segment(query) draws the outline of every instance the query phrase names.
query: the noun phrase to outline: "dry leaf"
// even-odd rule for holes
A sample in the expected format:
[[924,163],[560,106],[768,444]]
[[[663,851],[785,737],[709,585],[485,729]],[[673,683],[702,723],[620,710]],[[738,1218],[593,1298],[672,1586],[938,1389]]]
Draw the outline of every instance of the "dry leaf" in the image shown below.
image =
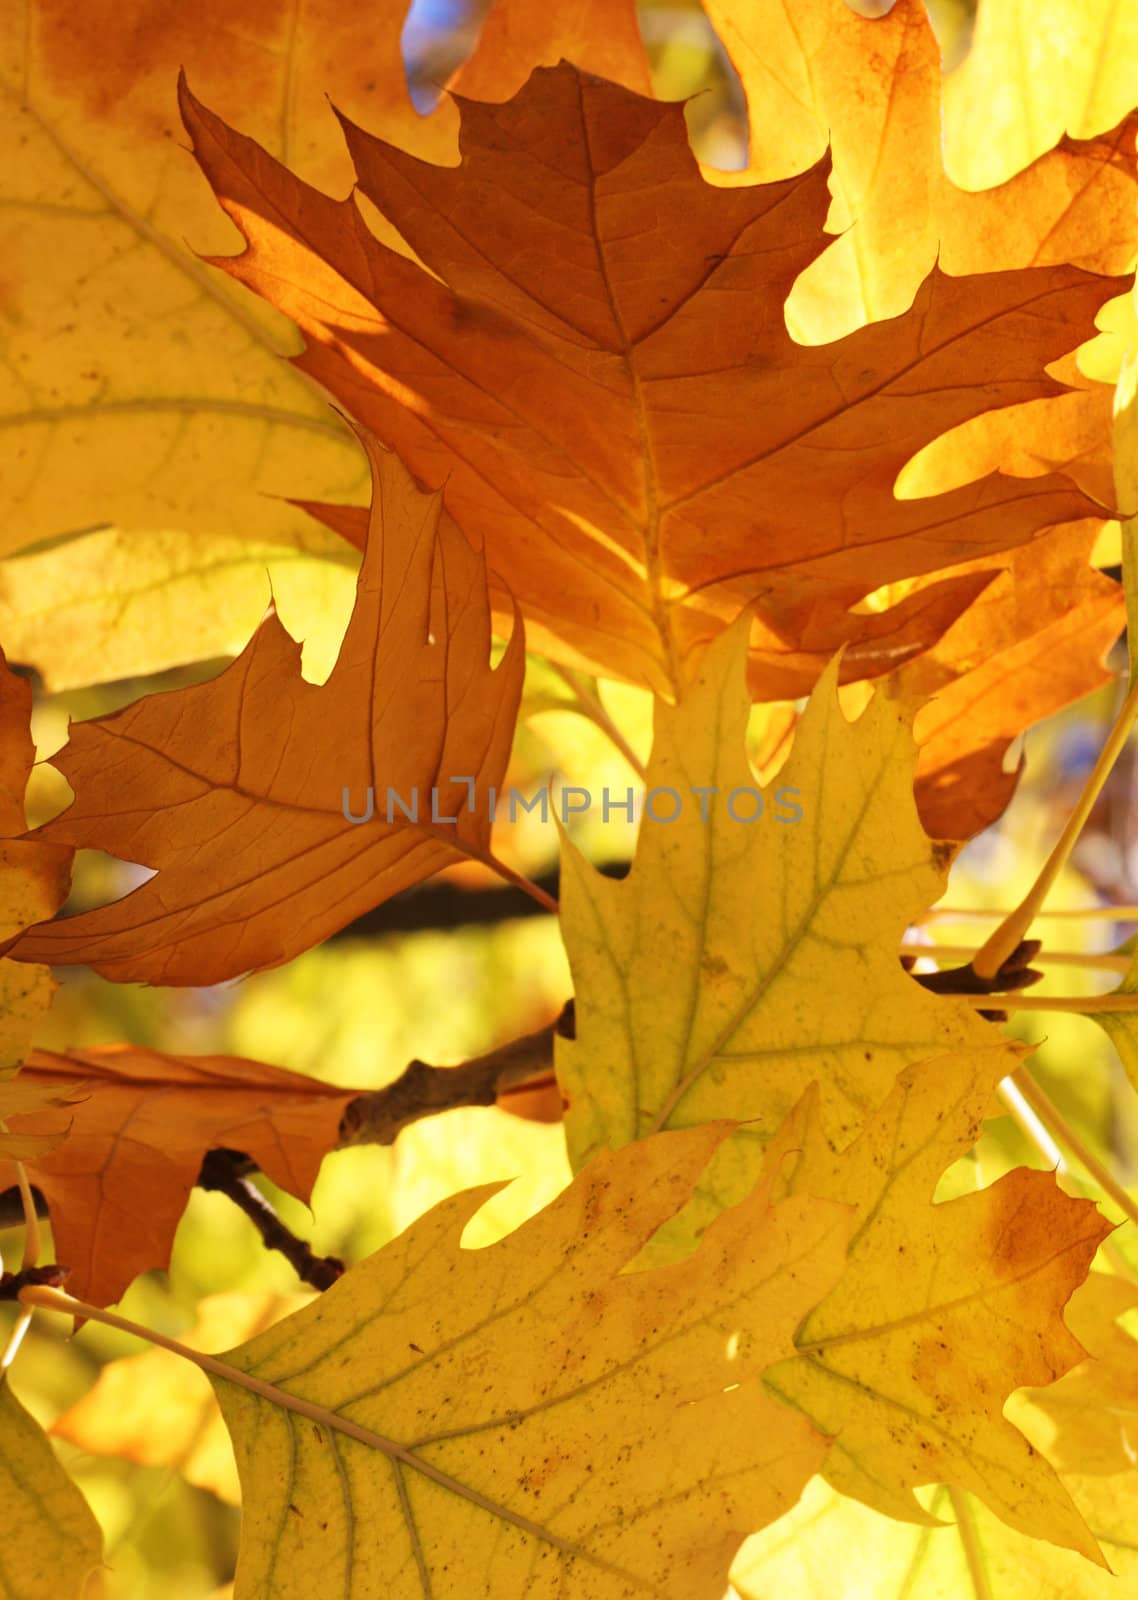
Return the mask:
[[[117,1300],[139,1272],[168,1266],[174,1234],[206,1153],[218,1147],[243,1151],[279,1187],[307,1202],[324,1155],[335,1146],[343,1110],[356,1093],[253,1061],[223,1056],[178,1056],[121,1044],[66,1053],[34,1051],[16,1087],[47,1094],[74,1087],[88,1096],[69,1108],[70,1132],[63,1147],[31,1162],[31,1176],[49,1203],[57,1257],[71,1269],[67,1288],[78,1297],[103,1305]],[[15,1132],[51,1136],[68,1120],[56,1111],[24,1119]],[[16,1181],[6,1163],[0,1160],[0,1191]]]
[[[1046,526],[1098,512],[1061,474],[1015,482],[996,476],[943,496],[898,502],[891,486],[905,461],[934,437],[979,411],[1059,392],[1042,368],[1089,335],[1096,310],[1121,282],[1061,265],[957,280],[934,270],[905,316],[821,348],[794,344],[780,307],[799,272],[821,251],[827,196],[824,166],[782,183],[724,190],[705,183],[690,150],[681,106],[654,103],[564,65],[539,71],[503,106],[463,101],[463,165],[427,165],[342,119],[362,193],[395,225],[424,267],[375,241],[354,201],[328,199],[184,93],[183,108],[198,159],[249,248],[219,263],[298,321],[308,345],[297,363],[400,454],[423,483],[445,486],[447,508],[508,582],[540,643],[673,695],[681,688],[686,656],[758,596],[759,643],[785,650],[821,604],[841,613],[875,586],[1016,546]],[[875,618],[847,616],[843,640],[857,644],[881,631]],[[645,256],[646,236],[667,241],[663,253]]]
[[89,1506],[56,1457],[47,1436],[12,1393],[9,1382],[0,1382],[0,1518],[3,1529],[2,1582],[11,1600],[100,1600],[101,1586],[102,1535]]
[[[926,991],[903,971],[896,950],[905,930],[942,892],[953,850],[928,838],[918,820],[911,791],[916,757],[910,710],[878,694],[852,725],[839,710],[834,666],[823,676],[799,722],[791,755],[764,796],[762,816],[743,741],[749,708],[743,680],[744,620],[707,650],[699,675],[677,708],[659,704],[647,785],[662,819],[683,804],[674,821],[643,821],[632,870],[622,882],[603,877],[566,842],[562,868],[562,930],[574,978],[576,1038],[555,1040],[556,1071],[569,1102],[565,1129],[574,1166],[602,1145],[619,1146],[664,1127],[687,1126],[727,1114],[747,1124],[722,1150],[699,1185],[691,1228],[737,1197],[752,1179],[763,1146],[808,1084],[819,1080],[825,1130],[837,1142],[847,1141],[909,1063],[956,1048],[988,1046],[994,1035],[966,1002]],[[1017,1056],[1008,1045],[1004,1070],[1013,1071]]]
[[[488,667],[490,637],[483,565],[434,498],[419,493],[400,462],[368,440],[375,484],[369,545],[359,576],[355,608],[333,672],[320,687],[301,679],[298,647],[270,614],[238,660],[212,681],[142,700],[113,715],[73,727],[69,744],[55,760],[76,791],[75,803],[35,837],[100,848],[157,870],[154,877],[119,902],[35,929],[14,947],[18,961],[84,962],[114,979],[203,985],[286,961],[392,895],[463,857],[489,860],[490,788],[499,783],[508,758],[525,659],[520,625],[497,669]],[[345,813],[363,817],[367,789],[375,791],[372,821],[355,826]]]
[[709,1228],[695,1256],[672,1269],[623,1272],[653,1229],[682,1204],[725,1128],[719,1125],[666,1136],[597,1158],[551,1205],[500,1242],[475,1252],[458,1248],[463,1229],[491,1190],[454,1195],[347,1274],[317,1301],[225,1358],[267,1387],[254,1394],[219,1375],[214,1384],[236,1448],[246,1510],[236,1588],[237,1600],[306,1600],[315,1593],[429,1595],[438,1600],[580,1596],[582,1600],[722,1600],[729,1563],[746,1529],[763,1525],[791,1505],[826,1445],[811,1427],[762,1394],[761,1372],[789,1348],[793,1329],[839,1274],[845,1251],[845,1207],[798,1197],[772,1210],[761,1185]]
[[857,1208],[848,1264],[840,1282],[795,1331],[797,1357],[767,1374],[769,1388],[835,1438],[823,1470],[833,1486],[899,1518],[929,1520],[910,1492],[913,1486],[942,1481],[969,1490],[1020,1533],[1069,1547],[1104,1565],[1100,1550],[1054,1470],[1002,1413],[1014,1389],[1052,1382],[1087,1355],[1063,1322],[1062,1308],[1086,1276],[1097,1248],[1113,1228],[1090,1202],[1065,1196],[1052,1174],[1017,1168],[984,1190],[933,1206],[932,1196],[940,1175],[975,1142],[1001,1070],[998,1050],[986,1056],[945,1057],[909,1067],[853,1144],[836,1153],[819,1117],[816,1087],[778,1133],[769,1160],[781,1162],[775,1192],[839,1199]]
[[[968,182],[969,193],[949,180],[942,151],[940,50],[921,0],[898,0],[884,16],[868,19],[840,0],[705,0],[705,9],[740,76],[750,115],[750,165],[746,174],[719,176],[718,182],[772,181],[802,170],[833,148],[832,205],[826,227],[841,236],[800,278],[789,300],[788,319],[796,334],[812,343],[839,337],[857,326],[904,312],[935,262],[953,276],[1068,261],[1095,271],[1121,272],[1130,268],[1138,242],[1134,123],[1115,128],[1131,105],[1121,105],[1112,120],[1079,130],[1103,136],[1050,151],[1063,128],[1031,153],[1032,166],[999,189]],[[966,139],[969,150],[992,143],[992,89],[988,85],[983,111],[970,117]],[[970,60],[944,87],[947,107],[971,67]],[[1050,16],[1046,27],[1026,25],[1031,38],[1051,33]]]

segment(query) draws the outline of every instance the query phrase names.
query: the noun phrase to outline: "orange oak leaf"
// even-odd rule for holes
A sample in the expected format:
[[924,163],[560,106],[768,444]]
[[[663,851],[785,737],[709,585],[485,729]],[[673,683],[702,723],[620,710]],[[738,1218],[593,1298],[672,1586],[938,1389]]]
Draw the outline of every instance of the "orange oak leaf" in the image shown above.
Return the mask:
[[[271,612],[235,663],[210,682],[143,699],[108,717],[77,725],[57,762],[77,792],[73,806],[39,830],[37,838],[99,848],[156,870],[156,875],[120,901],[30,930],[12,949],[16,960],[88,964],[111,978],[173,984],[207,984],[286,961],[385,899],[458,859],[490,860],[490,788],[498,785],[508,757],[522,682],[524,647],[520,623],[497,669],[489,668],[489,620],[484,565],[440,506],[440,496],[424,497],[396,458],[365,438],[374,476],[371,530],[350,622],[334,669],[324,685],[309,684],[300,675],[300,648]],[[366,816],[365,791],[373,790],[374,815],[358,826],[346,818]]]
[[455,74],[448,88],[466,98],[500,102],[518,90],[536,66],[555,66],[564,58],[582,69],[646,95],[651,94],[651,77],[639,25],[635,0],[560,0],[554,5],[528,0],[494,0],[482,25],[474,53]]
[[903,695],[929,699],[917,715],[913,730],[920,748],[914,792],[923,826],[936,838],[966,839],[999,818],[1013,794],[1019,771],[1005,771],[1005,759],[1012,742],[1028,728],[1109,682],[1114,676],[1105,665],[1106,654],[1126,625],[1123,588],[1090,565],[1089,559],[1100,525],[1093,521],[1062,526],[999,559],[999,576],[926,654],[898,668],[890,680]]
[[[891,487],[904,462],[938,434],[982,410],[1060,392],[1041,369],[1090,334],[1096,310],[1120,282],[1063,265],[956,280],[934,269],[908,314],[825,347],[794,344],[781,309],[794,280],[825,244],[826,164],[785,182],[730,190],[706,184],[690,151],[681,105],[656,103],[565,65],[541,70],[504,106],[462,101],[462,166],[433,167],[343,122],[362,193],[397,227],[424,267],[376,242],[354,200],[336,201],[308,186],[183,91],[183,112],[200,164],[249,247],[219,263],[299,322],[308,345],[296,362],[397,451],[425,484],[444,485],[448,510],[504,574],[527,619],[560,642],[563,656],[677,694],[688,654],[757,597],[760,627],[785,646],[821,603],[843,611],[876,586],[1013,547],[1046,526],[1101,511],[1060,474],[1013,482],[997,474],[946,495],[898,502]],[[858,615],[846,617],[845,642],[858,643],[881,625]]]
[[1072,355],[1052,364],[1051,374],[1071,387],[1064,394],[983,414],[940,436],[904,469],[898,487],[903,494],[926,495],[948,490],[997,469],[1017,477],[1031,477],[1060,469],[1073,479],[1093,498],[1109,503],[1113,495],[1113,385],[1085,376]]
[[[218,1147],[243,1151],[279,1187],[307,1202],[324,1155],[335,1146],[344,1109],[357,1093],[247,1059],[222,1056],[178,1056],[126,1044],[65,1053],[33,1051],[18,1081],[28,1090],[84,1092],[88,1098],[61,1111],[44,1111],[12,1118],[13,1134],[48,1138],[71,1124],[66,1141],[54,1152],[30,1159],[29,1172],[49,1204],[57,1257],[72,1270],[67,1286],[80,1297],[101,1305],[117,1300],[139,1272],[168,1266],[175,1232],[207,1151]],[[12,1165],[0,1158],[0,1190],[16,1183]]]
[[[832,146],[830,231],[841,235],[804,273],[792,294],[787,316],[793,329],[811,342],[832,339],[864,323],[903,312],[934,262],[953,275],[1063,262],[1115,273],[1130,267],[1138,241],[1134,121],[1082,142],[1067,139],[999,188],[967,193],[948,179],[943,152],[941,53],[925,7],[917,0],[898,0],[884,17],[865,18],[842,0],[705,0],[704,8],[740,76],[751,122],[750,166],[745,174],[722,175],[717,182],[772,181],[802,170]],[[983,144],[972,125],[968,141]]]
[[[232,250],[235,235],[185,148],[178,121],[176,88],[179,65],[210,100],[313,182],[342,195],[352,186],[352,167],[326,97],[383,134],[435,161],[457,160],[458,109],[447,94],[426,117],[411,104],[401,43],[410,0],[367,6],[333,0],[284,7],[259,0],[202,0],[191,8],[150,0],[29,0],[4,32],[0,60],[0,146],[14,156],[0,229],[6,359],[0,374],[0,534],[5,552],[105,521],[124,532],[161,530],[176,571],[194,562],[211,582],[232,558],[232,539],[336,558],[335,541],[323,540],[281,497],[363,498],[367,466],[353,439],[303,377],[278,358],[297,349],[297,334],[284,318],[204,267],[185,246]],[[514,93],[534,65],[567,55],[589,69],[615,74],[621,54],[631,86],[647,86],[632,0],[576,0],[534,7],[529,0],[495,0],[484,21],[481,41],[455,81],[496,99]],[[279,580],[279,602],[305,616],[312,599]],[[40,620],[41,649],[50,654],[50,623]]]
[[[886,609],[857,618],[857,637],[849,644],[851,620],[844,604],[823,593],[798,611],[792,636],[786,639],[760,622],[752,629],[749,659],[749,684],[759,700],[795,699],[808,694],[828,662],[846,644],[842,660],[842,682],[873,679],[920,655],[962,615],[993,580],[994,572],[978,570],[963,578],[951,577],[912,585],[914,591]],[[299,501],[293,501],[361,551],[367,538],[367,513],[363,508]],[[529,635],[556,656],[565,654],[555,638],[533,624]]]
[[[1005,770],[1008,749],[1022,732],[1110,681],[1104,657],[1126,624],[1123,588],[1090,565],[1089,557],[1101,525],[1092,519],[1048,530],[1030,545],[963,568],[985,584],[976,601],[946,629],[934,646],[912,660],[888,663],[887,690],[921,705],[913,729],[920,749],[914,791],[922,824],[931,837],[964,841],[1000,817],[1015,791],[1019,769]],[[798,715],[789,707],[770,747],[763,753],[764,783],[775,774]],[[914,604],[938,586],[917,580],[898,586]]]

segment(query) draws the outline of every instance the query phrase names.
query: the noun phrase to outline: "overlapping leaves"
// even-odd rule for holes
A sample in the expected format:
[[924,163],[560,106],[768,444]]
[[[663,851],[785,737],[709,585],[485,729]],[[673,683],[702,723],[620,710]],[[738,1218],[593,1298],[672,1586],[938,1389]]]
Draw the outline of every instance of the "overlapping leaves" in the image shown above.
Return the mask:
[[[489,857],[490,789],[500,781],[509,755],[525,659],[520,625],[496,670],[489,666],[490,636],[484,566],[434,498],[421,495],[400,463],[368,439],[374,484],[370,540],[358,581],[356,604],[334,670],[320,687],[301,678],[299,648],[271,613],[236,662],[210,682],[136,702],[112,716],[77,726],[58,762],[76,790],[75,804],[41,831],[49,842],[94,846],[158,870],[150,881],[113,905],[40,927],[15,946],[19,960],[87,963],[110,977],[170,983],[209,983],[288,960],[381,901],[458,859]],[[371,821],[356,827],[345,815],[364,816],[368,790],[375,803]]]
[[[540,71],[503,107],[464,101],[461,167],[427,164],[342,119],[360,190],[396,227],[424,266],[376,241],[354,200],[336,201],[308,185],[185,93],[182,106],[199,162],[248,247],[220,264],[292,316],[307,336],[298,364],[395,449],[426,484],[446,486],[447,507],[508,581],[528,619],[599,668],[678,693],[689,652],[757,597],[761,642],[794,647],[806,629],[851,646],[850,675],[863,645],[882,670],[902,634],[909,655],[937,634],[913,640],[911,610],[883,619],[846,614],[871,586],[1014,546],[1046,527],[1096,510],[1060,473],[1015,483],[1000,476],[922,501],[897,501],[892,484],[905,461],[934,437],[979,411],[1059,391],[1041,369],[1090,334],[1095,311],[1120,283],[1063,265],[956,280],[935,269],[906,313],[825,347],[794,344],[780,309],[797,276],[821,251],[828,196],[823,164],[785,182],[726,189],[706,184],[690,151],[681,107],[650,101],[566,65]],[[976,594],[957,584],[957,612]]]

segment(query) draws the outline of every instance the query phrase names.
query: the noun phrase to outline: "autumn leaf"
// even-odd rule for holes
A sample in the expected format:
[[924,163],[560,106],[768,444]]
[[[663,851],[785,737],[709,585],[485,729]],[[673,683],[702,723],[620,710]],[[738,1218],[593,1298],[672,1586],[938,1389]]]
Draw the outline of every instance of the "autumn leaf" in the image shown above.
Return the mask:
[[866,1592],[905,1596],[907,1600],[948,1600],[979,1583],[998,1600],[1114,1600],[1138,1579],[1138,1558],[1132,1535],[1138,1508],[1138,1481],[1132,1440],[1135,1406],[1134,1341],[1115,1320],[1136,1303],[1132,1283],[1093,1271],[1064,1308],[1064,1320],[1089,1357],[1048,1387],[1014,1393],[1005,1409],[1009,1417],[1059,1471],[1113,1568],[1108,1573],[1079,1556],[1022,1535],[995,1517],[981,1501],[961,1490],[938,1490],[926,1503],[931,1516],[952,1518],[956,1527],[905,1527],[838,1493],[820,1478],[809,1484],[796,1508],[745,1543],[732,1569],[732,1583],[741,1600],[765,1600],[773,1594],[793,1594],[805,1600],[858,1600]]
[[792,1595],[798,1600],[862,1600],[866,1595],[908,1600],[957,1600],[966,1595],[990,1595],[993,1600],[1118,1600],[1138,1579],[1138,1557],[1133,1548],[1133,1527],[1138,1505],[1133,1489],[1114,1479],[1079,1482],[1079,1499],[1112,1566],[1109,1573],[1079,1555],[1014,1532],[972,1495],[939,1487],[928,1499],[930,1514],[953,1523],[943,1527],[907,1527],[841,1495],[819,1478],[809,1484],[799,1504],[778,1522],[747,1540],[732,1571],[732,1587],[739,1600],[771,1600],[771,1596]]
[[262,619],[271,600],[285,629],[303,642],[306,677],[324,676],[334,663],[352,601],[357,565],[354,553],[322,530],[273,543],[228,535],[186,535],[176,532],[138,534],[100,528],[40,551],[7,558],[0,567],[0,633],[12,658],[36,666],[47,693],[154,673],[181,665],[238,653]]
[[[956,280],[934,270],[905,316],[858,331],[834,346],[803,347],[790,340],[780,308],[796,277],[820,252],[827,197],[824,164],[782,183],[727,189],[706,184],[688,146],[682,106],[656,103],[565,66],[539,70],[505,106],[462,102],[462,166],[424,164],[341,118],[362,192],[398,229],[424,266],[376,241],[354,200],[330,200],[183,92],[183,111],[199,162],[248,248],[217,263],[288,312],[308,341],[297,363],[398,452],[423,483],[444,486],[449,511],[509,583],[541,647],[675,695],[691,652],[758,596],[758,645],[786,648],[822,602],[835,617],[877,585],[1016,546],[1044,527],[1101,511],[1058,474],[1013,483],[998,475],[943,496],[899,502],[891,487],[905,461],[938,434],[980,411],[1061,391],[1041,370],[1091,332],[1095,311],[1122,282],[1061,265]],[[850,614],[840,641],[855,645],[881,631],[877,620]],[[668,240],[646,271],[645,237]]]
[[1103,1561],[1097,1545],[1055,1472],[1002,1411],[1015,1388],[1051,1383],[1087,1355],[1063,1322],[1063,1306],[1085,1278],[1099,1244],[1113,1229],[1092,1203],[1065,1196],[1052,1175],[1018,1168],[984,1190],[933,1206],[932,1195],[942,1173],[975,1142],[1003,1065],[999,1048],[985,1055],[947,1057],[910,1066],[851,1146],[836,1152],[818,1116],[819,1096],[815,1087],[777,1135],[769,1158],[781,1175],[774,1192],[840,1199],[856,1208],[848,1267],[834,1290],[806,1316],[795,1333],[797,1356],[767,1373],[768,1388],[835,1438],[822,1471],[836,1488],[898,1518],[929,1520],[910,1492],[915,1485],[941,1481],[969,1490],[1014,1529]]
[[[1101,525],[1091,520],[1056,527],[1027,546],[954,569],[979,581],[978,597],[945,628],[934,646],[911,658],[892,660],[881,684],[887,694],[921,704],[912,729],[919,747],[914,793],[922,826],[935,838],[965,840],[996,821],[1009,803],[1020,775],[1018,768],[1008,769],[1008,749],[1026,730],[1112,680],[1104,658],[1125,623],[1122,587],[1089,564]],[[919,578],[896,585],[890,615],[942,587],[938,582]],[[781,664],[796,672],[799,660],[783,657]],[[792,705],[786,716],[791,731],[798,720]]]
[[695,1256],[672,1269],[622,1273],[651,1232],[681,1204],[725,1129],[721,1124],[661,1138],[598,1157],[547,1209],[495,1245],[476,1251],[458,1249],[462,1230],[492,1189],[454,1195],[353,1270],[312,1304],[224,1358],[259,1386],[253,1393],[219,1373],[213,1381],[235,1444],[246,1508],[236,1596],[273,1600],[323,1593],[458,1596],[649,1596],[721,1600],[729,1561],[747,1529],[764,1525],[791,1504],[827,1445],[811,1428],[762,1394],[760,1373],[789,1348],[794,1327],[839,1275],[845,1248],[845,1208],[800,1197],[772,1210],[761,1185],[709,1228]]
[[[416,112],[409,93],[401,46],[407,0],[367,11],[343,3],[289,15],[243,0],[173,11],[160,0],[90,0],[80,16],[56,0],[30,0],[20,25],[6,28],[0,58],[0,133],[13,156],[3,256],[8,358],[0,388],[8,551],[103,522],[183,541],[176,568],[195,560],[191,535],[279,544],[282,558],[313,540],[313,530],[282,496],[344,497],[366,487],[366,473],[354,440],[284,356],[297,352],[296,334],[283,317],[233,291],[186,247],[224,251],[233,237],[177,137],[176,78],[181,65],[214,102],[315,183],[343,192],[353,176],[327,97],[380,132],[438,161],[457,154],[457,111],[447,95],[429,117]],[[498,0],[483,28],[483,42],[456,82],[495,99],[512,94],[534,65],[569,55],[591,70],[608,71],[646,90],[647,76],[631,3],[599,0],[535,9],[525,0]],[[155,670],[140,653],[136,670]]]
[[[71,849],[22,837],[26,829],[24,796],[36,753],[30,730],[32,691],[30,682],[12,672],[0,651],[0,950],[6,949],[16,935],[30,925],[56,913],[70,889]],[[54,996],[56,983],[46,965],[26,966],[3,955],[0,959],[0,1081],[16,1070],[29,1051],[36,1031]]]
[[[1019,166],[1034,165],[997,189],[992,178],[960,188],[946,175],[941,132],[941,54],[928,14],[919,0],[898,0],[884,17],[865,18],[842,0],[809,0],[793,7],[780,0],[707,0],[704,7],[739,74],[751,118],[750,164],[746,174],[718,175],[716,182],[770,182],[801,171],[833,148],[832,205],[826,227],[841,236],[805,270],[791,293],[786,315],[794,334],[811,343],[834,339],[867,322],[898,315],[906,310],[934,262],[951,276],[1068,262],[1097,271],[1122,272],[1130,268],[1138,241],[1134,123],[1115,128],[1132,104],[1120,105],[1117,117],[1084,130],[1102,137],[1053,149],[1063,125]],[[990,145],[992,86],[987,84],[983,111],[973,110],[966,141],[969,148]],[[970,61],[945,86],[946,107],[970,68]]]
[[1011,797],[1019,772],[1005,770],[1010,745],[1026,730],[1112,680],[1104,658],[1125,623],[1121,587],[1089,565],[1098,525],[1091,521],[1056,528],[1029,545],[981,565],[996,578],[929,651],[891,672],[888,689],[904,699],[925,700],[913,723],[919,750],[914,791],[922,824],[933,837],[968,838],[998,819]]
[[1082,1475],[1128,1473],[1132,1476],[1131,1494],[1138,1495],[1138,1343],[1117,1320],[1138,1306],[1138,1289],[1131,1281],[1096,1271],[1074,1293],[1064,1312],[1065,1323],[1087,1352],[1088,1359],[1045,1388],[1025,1391],[1014,1399],[1012,1417],[1061,1471]]
[[[1133,65],[1138,46],[1138,12],[1124,0],[1050,0],[1045,27],[1037,26],[1037,15],[1020,0],[982,0],[967,56],[947,78],[944,87],[944,148],[946,169],[954,182],[969,190],[999,183],[1027,165],[1066,133],[1086,139],[1113,127],[1138,104]],[[983,125],[984,138],[976,138],[977,125]]]
[[[232,1447],[209,1385],[195,1366],[158,1347],[139,1355],[119,1358],[104,1366],[94,1386],[52,1424],[51,1434],[95,1455],[110,1455],[145,1465],[174,1467],[189,1483],[209,1490],[231,1504],[239,1504],[240,1494]],[[205,1297],[198,1303],[195,1326],[179,1338],[189,1348],[214,1352],[253,1337],[305,1304],[312,1296],[229,1293]]]
[[67,1136],[66,1126],[48,1134],[35,1134],[9,1130],[6,1125],[8,1118],[27,1116],[50,1110],[73,1105],[81,1092],[77,1084],[46,1083],[31,1074],[24,1074],[16,1078],[0,1081],[0,1161],[16,1161],[33,1162],[57,1148]]
[[[520,624],[496,670],[488,665],[490,638],[483,565],[434,498],[421,495],[400,462],[368,440],[375,483],[369,543],[358,581],[355,607],[335,667],[323,686],[301,679],[298,647],[270,614],[237,661],[210,682],[141,700],[114,715],[73,727],[69,744],[55,760],[77,793],[74,804],[35,835],[47,841],[97,847],[156,869],[155,876],[119,902],[39,927],[14,946],[18,961],[84,962],[114,979],[204,985],[290,959],[397,892],[466,857],[490,861],[490,788],[499,784],[509,753],[525,660]],[[374,790],[371,822],[355,826],[344,813],[363,818],[367,790]]]
[[8,1381],[0,1381],[0,1517],[4,1533],[0,1566],[5,1592],[16,1600],[97,1600],[101,1593],[102,1536],[91,1510],[59,1461],[42,1429],[13,1395]]
[[743,746],[749,707],[743,676],[746,617],[707,650],[699,673],[678,708],[659,703],[647,786],[658,821],[644,818],[631,873],[621,882],[601,876],[567,841],[563,844],[561,923],[574,980],[576,1038],[555,1040],[557,1075],[569,1102],[565,1131],[575,1167],[602,1145],[617,1147],[653,1132],[729,1115],[747,1124],[721,1151],[700,1184],[691,1226],[735,1199],[752,1178],[763,1145],[811,1081],[820,1082],[824,1126],[833,1140],[846,1143],[908,1064],[953,1049],[991,1044],[991,1032],[965,1002],[929,994],[902,970],[896,950],[905,929],[941,894],[953,850],[928,838],[917,819],[912,789],[916,752],[908,709],[877,694],[855,724],[847,723],[838,705],[836,665],[827,670],[800,719],[791,756],[761,800]]
[[[344,1108],[357,1093],[253,1061],[221,1056],[178,1056],[126,1045],[60,1052],[34,1051],[13,1089],[50,1096],[71,1085],[89,1097],[69,1107],[70,1132],[61,1149],[31,1161],[32,1179],[48,1200],[57,1255],[70,1269],[69,1290],[100,1305],[116,1301],[138,1273],[168,1265],[174,1234],[207,1151],[218,1148],[236,1149],[249,1156],[277,1186],[307,1202],[324,1155],[335,1145]],[[53,1136],[67,1120],[57,1111],[22,1118],[14,1133]],[[0,1160],[0,1191],[16,1180]]]

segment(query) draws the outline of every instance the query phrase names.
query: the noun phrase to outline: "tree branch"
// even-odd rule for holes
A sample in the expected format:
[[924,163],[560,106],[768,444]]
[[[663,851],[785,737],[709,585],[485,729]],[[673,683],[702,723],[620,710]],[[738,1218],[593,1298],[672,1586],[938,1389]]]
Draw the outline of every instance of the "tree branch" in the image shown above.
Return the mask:
[[261,1235],[266,1248],[278,1251],[290,1263],[300,1280],[319,1290],[329,1288],[344,1272],[344,1264],[336,1257],[317,1257],[307,1242],[296,1235],[284,1224],[266,1198],[241,1170],[248,1160],[239,1152],[216,1150],[207,1153],[196,1183],[205,1190],[223,1193],[248,1216]]
[[568,1002],[556,1022],[456,1067],[440,1067],[414,1059],[394,1083],[358,1097],[348,1104],[340,1125],[339,1148],[368,1144],[391,1145],[403,1128],[424,1117],[461,1106],[486,1106],[495,1104],[500,1095],[522,1085],[536,1085],[539,1080],[551,1081],[554,1035],[573,1038],[573,1001]]

